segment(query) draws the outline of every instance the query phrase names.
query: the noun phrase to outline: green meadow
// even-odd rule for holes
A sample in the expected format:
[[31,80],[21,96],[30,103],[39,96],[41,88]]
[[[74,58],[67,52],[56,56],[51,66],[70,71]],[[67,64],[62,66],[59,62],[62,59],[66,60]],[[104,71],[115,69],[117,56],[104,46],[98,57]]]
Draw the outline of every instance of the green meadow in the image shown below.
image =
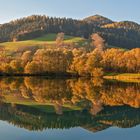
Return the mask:
[[[22,41],[12,42],[8,42],[0,43],[0,48],[3,48],[8,51],[14,51],[18,49],[21,49],[27,47],[27,48],[30,47],[38,47],[42,48],[44,46],[52,46],[57,42],[55,41],[56,39],[57,34],[47,34],[41,37],[36,38],[31,40]],[[80,37],[76,37],[65,35],[64,39],[64,43],[67,44],[76,43],[80,46],[85,45],[83,44],[87,41],[85,39]]]

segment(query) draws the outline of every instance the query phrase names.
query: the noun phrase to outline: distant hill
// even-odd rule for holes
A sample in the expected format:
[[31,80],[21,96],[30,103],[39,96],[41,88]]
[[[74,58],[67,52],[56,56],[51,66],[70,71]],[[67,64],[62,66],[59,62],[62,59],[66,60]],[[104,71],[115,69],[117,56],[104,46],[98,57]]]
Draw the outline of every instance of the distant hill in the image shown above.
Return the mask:
[[113,23],[113,21],[105,17],[98,15],[93,15],[95,16],[91,16],[84,19],[83,20],[91,24],[95,24],[100,26],[103,25],[109,24]]
[[33,40],[33,39],[44,36],[46,34],[63,32],[67,35],[76,37],[80,37],[88,39],[92,33],[99,33],[106,41],[110,46],[117,46],[123,48],[129,49],[134,48],[139,48],[140,46],[140,25],[134,22],[129,21],[115,22],[105,17],[98,15],[88,17],[83,19],[84,20],[79,20],[63,18],[56,18],[45,16],[35,15],[23,18],[4,24],[0,25],[0,42],[17,41]]
[[132,30],[140,30],[140,25],[134,22],[128,21],[123,21],[121,22],[114,22],[106,24],[101,27],[106,28],[122,28]]

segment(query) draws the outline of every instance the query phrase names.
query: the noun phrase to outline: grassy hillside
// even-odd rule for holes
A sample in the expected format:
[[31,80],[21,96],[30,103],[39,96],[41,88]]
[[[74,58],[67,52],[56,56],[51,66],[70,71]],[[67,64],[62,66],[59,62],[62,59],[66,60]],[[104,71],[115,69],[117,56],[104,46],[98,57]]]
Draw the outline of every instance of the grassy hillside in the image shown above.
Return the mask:
[[[100,15],[91,16],[83,19],[84,20],[78,20],[72,19],[51,17],[38,15],[33,15],[28,17],[27,17],[16,20],[14,20],[8,23],[0,25],[0,42],[4,42],[16,40],[20,41],[23,40],[31,40],[34,38],[42,36],[43,34],[52,33],[58,33],[62,32],[68,35],[77,36],[81,37],[82,36],[88,39],[91,35],[93,33],[99,33],[109,45],[116,46],[121,46],[121,47],[126,49],[139,48],[140,40],[140,25],[134,22],[130,21],[114,22],[111,20],[107,18]],[[46,39],[39,38],[38,41],[45,41]],[[52,37],[47,41],[51,41]]]
[[[20,41],[14,42],[10,42],[0,43],[0,48],[3,48],[8,51],[14,51],[12,50],[16,51],[17,49],[21,49],[27,47],[27,48],[29,47],[33,47],[31,46],[35,47],[37,46],[41,47],[45,45],[51,46],[51,45],[55,44],[55,42],[57,34],[47,34],[41,37],[37,38],[36,38],[32,40]],[[65,35],[64,42],[64,43],[68,44],[73,43],[78,43],[79,45],[83,45],[85,41],[85,39],[84,38],[76,37]]]

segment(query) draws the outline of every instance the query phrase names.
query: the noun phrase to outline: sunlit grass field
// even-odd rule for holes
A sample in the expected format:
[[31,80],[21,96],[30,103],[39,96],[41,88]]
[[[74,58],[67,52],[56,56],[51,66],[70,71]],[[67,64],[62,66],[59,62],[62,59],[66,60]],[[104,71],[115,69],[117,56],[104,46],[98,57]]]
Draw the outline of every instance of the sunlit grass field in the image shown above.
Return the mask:
[[[23,47],[27,47],[34,46],[34,47],[39,46],[41,47],[45,45],[48,46],[46,45],[50,46],[56,43],[56,40],[55,42],[57,34],[47,34],[41,37],[37,38],[36,38],[32,40],[20,41],[14,42],[10,42],[0,43],[0,47],[3,48],[8,51],[8,50],[11,51],[16,50]],[[65,35],[64,39],[64,43],[69,43],[67,44],[74,43],[79,43],[77,44],[81,45],[86,41],[85,39],[80,37],[76,37]]]
[[123,74],[115,73],[111,73],[107,74],[103,77],[106,79],[114,79],[125,82],[136,82],[140,83],[140,73],[121,73]]

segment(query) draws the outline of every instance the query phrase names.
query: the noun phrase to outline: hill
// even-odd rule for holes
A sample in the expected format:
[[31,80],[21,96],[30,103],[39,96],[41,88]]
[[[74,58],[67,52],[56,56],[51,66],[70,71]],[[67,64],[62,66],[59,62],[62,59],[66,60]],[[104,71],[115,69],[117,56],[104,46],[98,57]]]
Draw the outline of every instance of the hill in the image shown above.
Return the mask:
[[140,25],[136,23],[130,21],[114,22],[111,20],[105,17],[98,15],[88,17],[83,19],[84,20],[79,20],[63,18],[54,18],[46,16],[35,15],[23,18],[4,24],[0,25],[0,42],[9,42],[17,40],[18,41],[33,40],[40,37],[47,35],[45,34],[64,32],[66,35],[78,37],[83,37],[87,39],[89,38],[92,33],[96,33],[98,32],[106,41],[110,46],[116,46],[128,49],[136,48],[140,48],[140,39],[139,41],[140,35]]
[[98,26],[109,24],[113,23],[113,21],[107,18],[100,15],[93,15],[95,16],[91,16],[84,19],[84,21],[85,21],[91,24],[96,24]]
[[120,22],[115,22],[103,25],[102,27],[105,28],[121,28],[131,30],[135,30],[140,31],[140,25],[134,22],[130,21],[124,21]]

